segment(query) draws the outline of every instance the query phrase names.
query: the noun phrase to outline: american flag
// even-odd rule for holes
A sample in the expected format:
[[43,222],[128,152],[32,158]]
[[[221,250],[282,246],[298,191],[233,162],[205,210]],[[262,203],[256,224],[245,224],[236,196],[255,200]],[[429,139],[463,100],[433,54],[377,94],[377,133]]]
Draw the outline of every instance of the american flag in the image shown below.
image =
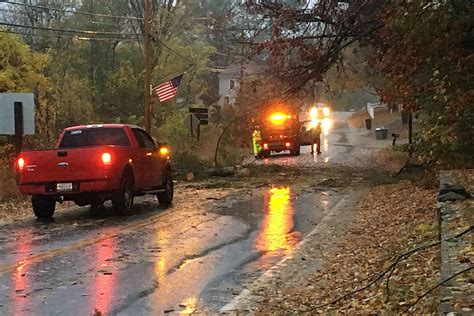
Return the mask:
[[183,75],[180,75],[176,77],[167,82],[161,84],[157,87],[155,89],[160,102],[163,102],[167,100],[171,99],[176,96],[177,89],[181,82]]

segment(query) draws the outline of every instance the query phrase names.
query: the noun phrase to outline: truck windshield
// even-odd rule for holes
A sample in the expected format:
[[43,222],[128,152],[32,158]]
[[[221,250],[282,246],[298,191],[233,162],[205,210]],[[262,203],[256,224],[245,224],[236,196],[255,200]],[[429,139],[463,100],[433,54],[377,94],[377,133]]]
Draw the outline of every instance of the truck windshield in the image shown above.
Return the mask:
[[71,130],[65,132],[59,146],[60,149],[69,148],[85,147],[104,146],[110,145],[121,146],[131,146],[127,136],[125,132],[122,128],[86,128],[84,129]]

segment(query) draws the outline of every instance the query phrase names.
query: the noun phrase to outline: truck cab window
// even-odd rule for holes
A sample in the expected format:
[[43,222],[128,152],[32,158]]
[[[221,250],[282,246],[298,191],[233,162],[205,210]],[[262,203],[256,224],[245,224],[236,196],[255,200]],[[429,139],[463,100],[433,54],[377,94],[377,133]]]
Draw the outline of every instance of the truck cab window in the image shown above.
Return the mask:
[[140,129],[135,129],[137,128],[133,129],[132,130],[136,138],[138,143],[141,148],[155,148],[155,145],[153,139],[144,131]]
[[116,146],[131,146],[127,136],[125,132],[122,128],[86,128],[84,129],[70,130],[65,132],[62,138],[61,142],[59,146],[60,149],[68,148],[89,147],[113,145]]

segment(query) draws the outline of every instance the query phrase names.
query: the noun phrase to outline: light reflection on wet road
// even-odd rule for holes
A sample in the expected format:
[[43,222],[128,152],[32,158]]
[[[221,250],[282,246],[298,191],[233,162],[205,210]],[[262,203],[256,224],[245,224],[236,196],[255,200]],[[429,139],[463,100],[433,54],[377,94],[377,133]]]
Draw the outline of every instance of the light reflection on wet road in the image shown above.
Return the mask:
[[[22,260],[18,262],[18,263],[12,274],[12,285],[10,294],[12,299],[13,309],[13,314],[18,315],[24,315],[24,310],[25,304],[27,300],[27,296],[31,289],[31,281],[30,276],[28,273],[28,260]],[[24,235],[15,241],[15,245],[20,253],[27,253],[31,250],[28,242],[27,242],[29,235]]]
[[284,188],[273,188],[266,192],[264,196],[265,200],[263,212],[264,212],[264,216],[261,227],[259,236],[257,240],[257,248],[270,256],[276,252],[286,255],[290,253],[297,241],[293,239],[290,233],[293,227],[293,222],[294,210],[290,198],[290,190],[289,186]]
[[108,239],[104,241],[93,245],[94,249],[94,256],[90,260],[94,263],[96,272],[92,284],[92,288],[89,292],[91,301],[89,306],[94,306],[95,309],[104,313],[109,313],[112,309],[112,299],[114,296],[114,290],[116,286],[116,275],[113,274],[113,270],[112,261],[115,254],[115,239]]

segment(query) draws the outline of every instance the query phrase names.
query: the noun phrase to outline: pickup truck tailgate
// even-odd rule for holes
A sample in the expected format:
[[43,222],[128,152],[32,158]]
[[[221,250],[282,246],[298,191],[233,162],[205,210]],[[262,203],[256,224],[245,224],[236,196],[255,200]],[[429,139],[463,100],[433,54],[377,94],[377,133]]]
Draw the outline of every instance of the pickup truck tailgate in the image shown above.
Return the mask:
[[20,178],[20,183],[40,183],[53,182],[90,181],[106,179],[110,173],[110,166],[104,166],[102,159],[102,153],[107,152],[113,156],[115,152],[114,148],[102,147],[93,147],[89,148],[77,148],[56,150],[34,151],[25,152],[21,155],[25,158],[25,169]]

